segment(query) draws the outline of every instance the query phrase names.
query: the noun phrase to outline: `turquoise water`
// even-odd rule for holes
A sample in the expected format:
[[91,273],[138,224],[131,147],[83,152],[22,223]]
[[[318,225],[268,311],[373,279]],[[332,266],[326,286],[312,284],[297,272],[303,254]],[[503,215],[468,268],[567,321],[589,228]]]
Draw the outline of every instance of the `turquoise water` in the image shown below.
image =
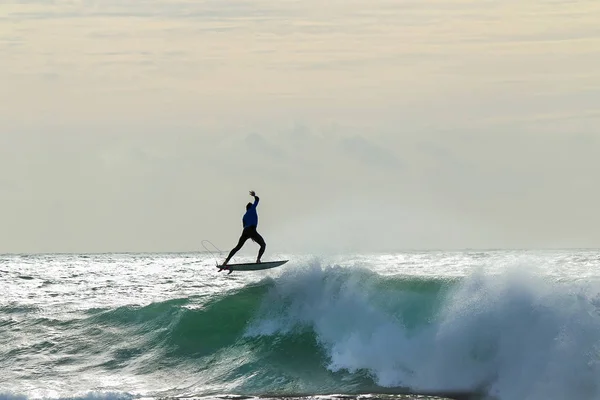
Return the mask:
[[321,258],[312,256],[285,255],[291,262],[272,271],[225,274],[216,271],[214,258],[203,253],[174,254],[5,255],[0,258],[0,398],[149,397],[262,396],[446,391],[481,392],[499,399],[600,399],[600,251],[576,251],[547,251],[427,252],[351,255]]

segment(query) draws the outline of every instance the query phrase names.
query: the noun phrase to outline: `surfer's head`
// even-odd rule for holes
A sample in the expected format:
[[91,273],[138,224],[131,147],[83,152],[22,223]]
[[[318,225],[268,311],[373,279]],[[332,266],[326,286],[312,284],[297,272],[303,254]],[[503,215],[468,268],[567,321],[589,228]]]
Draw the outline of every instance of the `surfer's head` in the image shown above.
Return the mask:
[[249,210],[251,208],[252,204],[253,203],[247,203],[246,208],[246,210]]

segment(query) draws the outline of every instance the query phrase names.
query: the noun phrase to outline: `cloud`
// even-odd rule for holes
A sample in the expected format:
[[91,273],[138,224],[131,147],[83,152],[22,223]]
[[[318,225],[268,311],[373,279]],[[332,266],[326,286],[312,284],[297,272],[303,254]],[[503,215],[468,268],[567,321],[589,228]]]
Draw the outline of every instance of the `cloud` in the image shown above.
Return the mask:
[[244,138],[245,147],[242,151],[246,152],[250,158],[260,157],[269,159],[273,161],[280,161],[286,158],[286,151],[273,145],[262,136],[256,133],[251,133]]
[[364,137],[354,135],[354,136],[343,138],[340,141],[341,148],[352,158],[357,160],[368,166],[374,166],[382,168],[398,169],[402,167],[402,162],[391,152],[369,141]]

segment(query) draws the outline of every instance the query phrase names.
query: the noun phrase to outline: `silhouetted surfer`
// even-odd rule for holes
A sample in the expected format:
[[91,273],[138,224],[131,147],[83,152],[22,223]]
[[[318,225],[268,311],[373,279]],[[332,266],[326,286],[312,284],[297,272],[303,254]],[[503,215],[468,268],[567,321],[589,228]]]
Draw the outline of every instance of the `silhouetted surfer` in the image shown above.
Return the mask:
[[225,267],[236,252],[240,250],[248,239],[251,239],[260,245],[260,247],[257,258],[256,263],[261,263],[261,258],[267,245],[262,237],[257,231],[258,219],[256,208],[259,202],[259,198],[254,191],[249,191],[250,195],[254,197],[254,203],[248,203],[246,206],[246,212],[242,218],[243,226],[243,230],[236,247],[232,249],[222,266],[221,270]]

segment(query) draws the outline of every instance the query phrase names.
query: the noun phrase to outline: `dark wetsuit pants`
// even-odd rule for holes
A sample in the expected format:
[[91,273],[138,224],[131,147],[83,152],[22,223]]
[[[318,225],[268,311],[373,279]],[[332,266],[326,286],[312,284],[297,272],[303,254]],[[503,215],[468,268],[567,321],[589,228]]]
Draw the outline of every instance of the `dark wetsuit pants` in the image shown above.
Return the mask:
[[266,248],[266,243],[262,237],[257,231],[256,226],[251,226],[243,229],[243,231],[235,248],[231,250],[227,258],[227,261],[231,259],[236,252],[240,250],[248,239],[251,239],[258,244],[259,244],[260,248],[258,254],[257,261],[261,261],[260,260]]

